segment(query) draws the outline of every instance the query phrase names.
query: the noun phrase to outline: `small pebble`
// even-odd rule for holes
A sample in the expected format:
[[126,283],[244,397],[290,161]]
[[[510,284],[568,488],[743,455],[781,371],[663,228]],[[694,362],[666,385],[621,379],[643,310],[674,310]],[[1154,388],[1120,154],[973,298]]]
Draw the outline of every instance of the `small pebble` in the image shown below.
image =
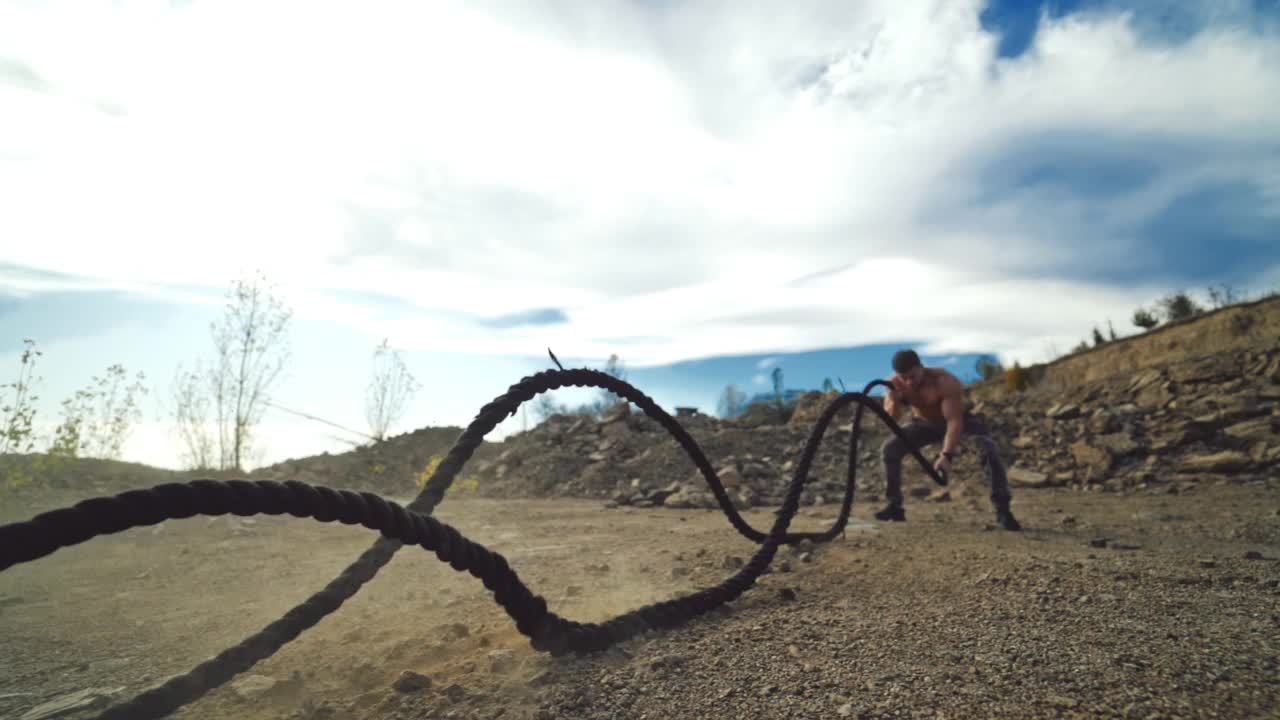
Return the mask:
[[393,684],[393,689],[402,693],[415,693],[431,688],[431,681],[429,677],[413,671],[405,670],[399,676]]

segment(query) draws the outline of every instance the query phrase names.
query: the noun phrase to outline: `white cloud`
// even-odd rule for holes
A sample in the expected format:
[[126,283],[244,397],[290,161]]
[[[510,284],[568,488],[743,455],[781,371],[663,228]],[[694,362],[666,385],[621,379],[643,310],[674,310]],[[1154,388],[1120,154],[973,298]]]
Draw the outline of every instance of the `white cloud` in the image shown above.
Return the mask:
[[[289,458],[301,458],[325,452],[338,453],[350,451],[353,445],[343,440],[360,441],[356,437],[302,420],[284,420],[270,419],[255,426],[249,456],[244,464],[248,470],[282,461]],[[157,421],[146,421],[134,427],[122,449],[122,456],[130,461],[163,468],[182,469],[188,465],[181,442],[167,422]]]
[[[92,282],[125,289],[217,286],[255,266],[285,285],[304,317],[323,318],[422,349],[529,355],[551,344],[560,354],[605,358],[624,336],[653,338],[625,346],[627,362],[638,366],[716,354],[783,351],[924,337],[929,353],[988,351],[1027,362],[1044,356],[1048,342],[1068,348],[1095,323],[1111,316],[1119,327],[1134,307],[1164,290],[1159,279],[1136,278],[1124,287],[1054,273],[1083,252],[1065,233],[1091,209],[1031,196],[974,207],[982,163],[1015,136],[1065,127],[1235,145],[1242,154],[1174,169],[1142,191],[1110,204],[1089,248],[1100,266],[1119,257],[1130,240],[1107,232],[1149,216],[1207,176],[1256,179],[1275,197],[1276,169],[1248,152],[1280,127],[1280,51],[1273,40],[1225,30],[1204,32],[1181,47],[1144,45],[1121,16],[1096,14],[1048,21],[1023,58],[992,62],[997,39],[981,31],[978,1],[944,3],[685,4],[654,10],[622,2],[591,3],[567,15],[546,5],[396,4],[356,10],[306,4],[219,3],[182,8],[0,9],[0,48],[42,78],[45,89],[0,84],[0,195],[7,199],[0,230],[11,263],[95,278]],[[569,324],[487,330],[466,320],[547,306],[565,310]],[[345,299],[331,290],[385,294],[407,303],[399,309]],[[846,268],[800,284],[793,279],[835,268]],[[27,281],[26,292],[39,292],[56,281]]]

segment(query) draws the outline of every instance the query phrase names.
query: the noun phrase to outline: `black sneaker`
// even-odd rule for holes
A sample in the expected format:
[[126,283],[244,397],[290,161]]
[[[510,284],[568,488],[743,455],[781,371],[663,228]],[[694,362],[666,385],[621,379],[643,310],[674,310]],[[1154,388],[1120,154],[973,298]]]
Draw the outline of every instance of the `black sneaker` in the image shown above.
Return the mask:
[[1019,523],[1010,511],[1008,507],[997,508],[996,515],[996,522],[1001,528],[1011,531],[1020,531],[1021,527]]
[[884,521],[905,521],[905,512],[902,507],[893,505],[888,505],[883,509],[875,513],[874,516],[877,520]]

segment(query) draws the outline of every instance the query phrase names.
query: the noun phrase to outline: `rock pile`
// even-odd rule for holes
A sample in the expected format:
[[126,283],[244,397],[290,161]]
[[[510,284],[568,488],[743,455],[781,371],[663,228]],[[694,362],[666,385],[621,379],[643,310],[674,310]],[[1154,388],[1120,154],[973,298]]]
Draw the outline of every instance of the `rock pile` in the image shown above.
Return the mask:
[[1127,376],[1114,377],[1070,390],[1070,395],[1053,394],[1049,389],[1034,391],[1004,401],[980,403],[975,409],[987,416],[1014,467],[1009,477],[1013,483],[1031,487],[1072,485],[1095,490],[1119,490],[1165,483],[1248,480],[1274,473],[1280,465],[1280,348],[1206,356]]
[[[255,470],[249,475],[254,479],[286,481],[293,480],[337,488],[401,495],[415,493],[417,477],[427,466],[433,456],[446,454],[463,431],[461,427],[427,427],[387,439],[381,443],[360,446],[349,452],[337,454],[324,454],[288,460]],[[499,445],[485,441],[475,452],[472,462],[483,461],[497,455]]]
[[[617,405],[597,420],[589,417],[554,416],[533,430],[509,437],[497,459],[477,466],[482,494],[493,496],[558,496],[603,498],[617,504],[678,507],[716,507],[715,500],[704,477],[674,439],[658,423],[624,405]],[[759,424],[759,418],[724,420],[698,414],[680,419],[682,425],[699,444],[738,508],[779,503],[817,416],[835,394],[812,393],[801,398],[789,414],[770,416],[778,422]],[[839,501],[843,493],[853,411],[849,409],[839,414],[822,442],[801,501],[810,504]],[[864,489],[872,486],[870,481],[878,464],[878,450],[888,431],[867,414],[859,447],[859,483]]]
[[[1040,387],[1010,398],[979,403],[971,408],[986,419],[1001,450],[1014,487],[1072,486],[1093,491],[1121,491],[1161,485],[1177,489],[1186,483],[1253,480],[1280,469],[1280,347],[1202,357],[1129,376],[1120,376],[1063,391]],[[672,438],[656,422],[619,404],[600,418],[556,416],[531,431],[509,437],[495,460],[477,465],[482,494],[493,496],[560,496],[600,498],[624,506],[715,507],[715,501],[704,478]],[[815,420],[836,394],[809,393],[786,415],[759,413],[746,422],[695,415],[680,420],[702,448],[738,508],[778,504]],[[841,414],[824,439],[802,501],[808,505],[841,501],[852,416],[851,408]],[[865,413],[859,451],[858,498],[874,500],[883,484],[878,451],[889,432],[874,415]],[[946,501],[952,493],[934,491],[923,471],[910,460],[904,466],[904,486],[910,495]],[[983,474],[975,449],[965,442],[954,473],[964,487],[981,485]]]

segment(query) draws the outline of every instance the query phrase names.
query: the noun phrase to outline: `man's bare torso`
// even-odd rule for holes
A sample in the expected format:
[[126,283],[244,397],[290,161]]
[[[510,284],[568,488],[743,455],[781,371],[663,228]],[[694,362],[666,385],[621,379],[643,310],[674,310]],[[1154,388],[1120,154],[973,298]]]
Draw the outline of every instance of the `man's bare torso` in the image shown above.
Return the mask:
[[963,402],[963,385],[954,375],[940,368],[924,368],[925,381],[915,388],[908,390],[900,390],[899,394],[905,402],[911,406],[913,414],[924,419],[934,421],[943,421],[942,403],[944,397],[950,393],[959,393]]

